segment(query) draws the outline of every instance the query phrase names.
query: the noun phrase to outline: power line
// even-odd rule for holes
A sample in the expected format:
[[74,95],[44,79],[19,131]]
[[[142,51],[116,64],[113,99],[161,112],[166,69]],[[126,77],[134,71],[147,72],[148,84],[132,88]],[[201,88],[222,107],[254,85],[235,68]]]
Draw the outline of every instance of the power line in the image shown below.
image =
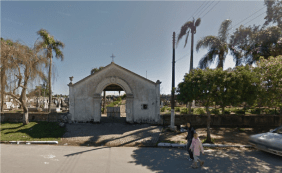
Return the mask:
[[198,10],[199,9],[200,9],[201,6],[207,2],[205,1],[201,4],[202,5],[198,7],[198,8],[190,18],[189,17],[188,21],[195,15]]
[[202,10],[203,9],[204,9],[207,4],[210,4],[208,3],[212,1],[207,1],[207,2],[202,8],[199,12],[199,14]]
[[215,0],[211,2],[212,3],[208,5],[199,15],[200,16],[213,4]]
[[264,12],[262,13],[248,22],[245,23],[244,25],[245,25],[250,22],[262,15],[266,13],[267,12]]
[[[202,8],[202,5],[206,3],[208,1],[204,1],[201,5],[196,11],[192,16],[196,16],[198,9],[200,9],[201,6]],[[200,10],[200,11],[201,11],[202,10]]]
[[203,18],[216,6],[220,1],[218,1],[205,15],[202,15],[204,16],[200,18],[202,19]]
[[254,13],[249,16],[241,21],[235,25],[234,26],[234,27],[246,20],[258,12],[264,8],[266,7],[264,5],[264,7],[258,10]]
[[181,58],[178,59],[174,62],[176,62],[184,58],[190,54],[187,54],[185,55]]

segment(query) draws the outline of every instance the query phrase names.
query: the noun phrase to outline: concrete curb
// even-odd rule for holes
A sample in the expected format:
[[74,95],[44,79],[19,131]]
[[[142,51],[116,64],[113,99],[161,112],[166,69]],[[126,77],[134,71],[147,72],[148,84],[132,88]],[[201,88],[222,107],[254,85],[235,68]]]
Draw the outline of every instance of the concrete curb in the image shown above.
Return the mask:
[[22,143],[29,144],[58,144],[58,141],[8,141],[6,142],[0,142],[3,143],[14,143],[18,144]]
[[[203,144],[203,147],[208,147],[212,148],[217,147],[230,147],[245,148],[253,148],[253,146],[249,145],[232,145],[216,144]],[[182,144],[168,143],[158,143],[158,147],[184,147],[182,148],[186,147],[186,144]]]

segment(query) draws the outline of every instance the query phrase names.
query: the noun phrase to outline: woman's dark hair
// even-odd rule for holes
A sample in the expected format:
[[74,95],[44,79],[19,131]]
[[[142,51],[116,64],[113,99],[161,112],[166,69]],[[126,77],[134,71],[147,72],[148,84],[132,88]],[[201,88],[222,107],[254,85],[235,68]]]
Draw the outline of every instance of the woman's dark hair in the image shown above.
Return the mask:
[[186,126],[188,127],[186,128],[190,130],[192,128],[191,123],[192,122],[188,121],[187,124],[189,123],[190,125],[190,127]]

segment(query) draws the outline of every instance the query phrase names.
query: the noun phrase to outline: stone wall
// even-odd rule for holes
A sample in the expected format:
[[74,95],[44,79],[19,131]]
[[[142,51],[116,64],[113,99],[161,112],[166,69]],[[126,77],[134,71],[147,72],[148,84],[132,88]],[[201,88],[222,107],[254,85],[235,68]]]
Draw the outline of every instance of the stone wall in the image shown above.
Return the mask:
[[[237,115],[231,114],[233,115],[211,115],[211,126],[214,127],[260,127],[264,126],[271,127],[276,127],[282,125],[282,116],[276,115]],[[178,126],[182,125],[186,125],[189,120],[193,126],[202,127],[206,127],[207,121],[207,116],[205,115],[176,115],[175,118],[175,125]],[[162,123],[162,125],[170,125],[170,114],[164,114],[166,115],[161,115]]]
[[[39,113],[29,113],[29,120],[30,122],[35,121],[35,122],[42,121],[57,122],[61,120],[66,113],[41,113],[37,112]],[[21,113],[1,113],[0,118],[1,116],[1,122],[22,122],[23,120],[23,114]]]

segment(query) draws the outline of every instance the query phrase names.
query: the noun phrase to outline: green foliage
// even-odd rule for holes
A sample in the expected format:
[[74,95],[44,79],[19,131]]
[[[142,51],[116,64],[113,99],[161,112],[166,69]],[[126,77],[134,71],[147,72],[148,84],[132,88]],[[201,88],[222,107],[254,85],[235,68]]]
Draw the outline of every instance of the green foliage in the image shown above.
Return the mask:
[[169,111],[171,111],[171,108],[169,107],[166,109]]
[[123,98],[119,97],[118,96],[117,101],[122,101],[122,99]]
[[115,101],[106,106],[107,107],[115,107],[115,105],[117,105],[121,102],[119,101]]
[[7,123],[3,122],[0,127],[1,135],[1,141],[55,141],[60,140],[63,135],[66,131],[66,129],[59,126],[59,123],[55,122],[31,122],[27,125],[23,125],[23,123]]
[[104,108],[101,108],[101,113],[103,113],[104,112]]
[[123,99],[127,98],[126,97],[126,94],[125,94],[120,97]]
[[213,114],[218,115],[220,111],[217,109],[212,109],[211,112]]
[[281,82],[282,76],[282,56],[279,56],[275,57],[271,57],[267,60],[262,58],[260,58],[260,60],[257,64],[258,67],[255,69],[258,74],[260,74],[260,82],[261,82],[259,95],[259,99],[266,105],[270,107],[282,107],[281,102],[282,104],[282,80]]
[[161,110],[161,112],[165,112],[166,108],[164,107],[162,107]]
[[258,108],[254,108],[256,109],[251,109],[250,112],[252,114],[260,114],[261,110]]
[[231,112],[227,110],[224,110],[224,114],[229,115]]
[[180,108],[179,107],[175,107],[175,112],[180,112]]
[[194,113],[199,115],[203,115],[207,113],[206,112],[203,108],[195,108],[193,112]]
[[245,114],[245,111],[240,109],[239,109],[234,112],[237,114]]
[[98,68],[94,68],[91,70],[91,74],[93,74],[103,69],[105,67],[101,66]]

